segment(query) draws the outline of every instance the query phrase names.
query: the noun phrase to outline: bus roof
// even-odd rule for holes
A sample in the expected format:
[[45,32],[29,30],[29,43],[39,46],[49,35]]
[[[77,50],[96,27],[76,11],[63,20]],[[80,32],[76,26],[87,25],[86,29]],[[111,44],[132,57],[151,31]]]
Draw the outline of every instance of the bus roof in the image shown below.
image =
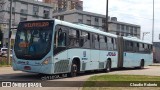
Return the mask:
[[[76,24],[64,21],[63,21],[56,19],[41,19],[37,20],[28,20],[31,21],[49,21],[47,20],[51,21],[55,21],[55,25],[58,24],[71,27],[74,28],[80,29],[81,30],[90,32],[95,33],[96,33],[108,36],[112,37],[117,38],[117,35],[109,33],[104,32],[99,29],[94,28],[94,27],[82,24]],[[21,21],[24,22],[28,22],[26,21]]]
[[[95,33],[102,34],[100,35],[105,35],[111,37],[117,38],[118,36],[117,35],[105,32],[104,32],[99,29],[94,28],[94,27],[82,24],[76,24],[64,21],[63,21],[56,19],[42,19],[38,20],[29,20],[32,21],[46,21],[50,20],[51,21],[55,21],[55,25],[58,24],[71,27],[74,28],[80,29],[81,30],[90,32]],[[134,37],[123,37],[125,41],[126,40],[137,42],[149,44],[153,44],[152,43],[148,41],[144,41]],[[25,22],[27,21],[22,21]]]
[[151,42],[142,40],[137,38],[138,37],[123,37],[125,41],[126,40],[137,42],[141,43],[152,44]]
[[55,19],[57,25],[58,24],[59,24],[67,26],[74,28],[80,29],[81,30],[90,32],[99,34],[108,36],[112,37],[117,38],[117,35],[109,33],[104,32],[99,29],[94,28],[94,27],[82,24],[75,24],[68,22]]

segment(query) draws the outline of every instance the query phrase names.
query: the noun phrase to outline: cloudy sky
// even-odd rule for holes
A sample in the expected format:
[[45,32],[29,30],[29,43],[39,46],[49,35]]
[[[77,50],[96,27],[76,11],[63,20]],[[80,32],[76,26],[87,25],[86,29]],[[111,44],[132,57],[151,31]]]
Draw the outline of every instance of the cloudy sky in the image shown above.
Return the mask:
[[[118,19],[118,21],[130,23],[140,25],[141,27],[141,36],[143,32],[151,32],[148,34],[144,36],[145,40],[147,40],[151,41],[152,39],[152,28],[153,10],[153,0],[109,0],[109,16],[113,17],[117,17]],[[101,14],[105,15],[106,13],[106,0],[82,0],[84,4],[84,11],[87,11]],[[154,41],[160,41],[159,39],[160,29],[160,0],[154,0],[155,2],[155,26]]]
[[[150,32],[150,33],[144,36],[144,40],[147,40],[152,41],[152,29],[153,11],[153,0],[108,0],[109,2],[109,16],[113,17],[117,17],[118,21],[125,22],[133,24],[136,24],[141,26],[141,38],[143,32]],[[105,15],[106,13],[106,0],[81,0],[83,1],[84,11],[88,11],[90,12],[97,13]],[[160,0],[154,0],[155,4],[155,20],[154,37],[154,41],[159,42],[160,26]],[[38,0],[41,1],[43,0]]]

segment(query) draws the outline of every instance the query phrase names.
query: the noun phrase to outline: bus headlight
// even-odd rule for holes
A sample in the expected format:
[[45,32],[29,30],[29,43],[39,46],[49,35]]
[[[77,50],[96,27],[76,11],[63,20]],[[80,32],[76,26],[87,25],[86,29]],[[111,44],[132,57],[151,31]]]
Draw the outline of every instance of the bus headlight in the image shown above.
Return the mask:
[[51,57],[49,57],[45,59],[42,63],[42,65],[47,65],[51,59]]

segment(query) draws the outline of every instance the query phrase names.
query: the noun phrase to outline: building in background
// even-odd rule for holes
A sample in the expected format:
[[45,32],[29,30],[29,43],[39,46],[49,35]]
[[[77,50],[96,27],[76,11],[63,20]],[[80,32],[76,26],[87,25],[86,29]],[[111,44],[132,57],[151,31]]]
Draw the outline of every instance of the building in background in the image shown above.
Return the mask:
[[[47,19],[52,18],[53,8],[52,10],[52,5],[45,3],[33,0],[13,0],[12,11],[13,9],[12,18],[12,27],[17,27],[17,26],[20,21],[30,20],[39,19]],[[8,0],[0,0],[0,24],[2,25],[0,25],[4,35],[3,36],[3,47],[6,47],[7,46],[8,38],[8,31],[9,17],[10,5],[10,1]],[[11,41],[12,45],[15,37],[16,30],[12,30],[12,31]]]
[[129,36],[136,37],[140,39],[140,26],[138,25],[128,23],[117,21],[117,18],[116,17],[112,17],[110,21],[109,22],[108,26],[110,27],[108,28],[110,33],[111,33],[122,36]]
[[[53,14],[53,18],[54,18],[66,21],[73,23],[79,23],[87,25],[92,26],[99,29],[103,31],[107,31],[105,29],[106,16],[104,15],[94,13],[83,11],[75,10],[71,10],[73,11],[67,11],[59,13],[55,13]],[[117,18],[115,17],[109,17],[108,22],[109,20],[108,28],[108,32],[119,35],[124,36],[131,36],[135,37],[140,38],[140,26],[138,25],[122,22],[117,21]]]
[[58,0],[43,0],[42,2],[52,5],[53,12],[57,12],[58,6]]
[[160,63],[160,42],[153,42],[153,62],[156,63]]
[[53,12],[62,12],[70,10],[83,10],[83,1],[79,0],[43,0],[43,2],[47,3],[52,4],[53,8]]

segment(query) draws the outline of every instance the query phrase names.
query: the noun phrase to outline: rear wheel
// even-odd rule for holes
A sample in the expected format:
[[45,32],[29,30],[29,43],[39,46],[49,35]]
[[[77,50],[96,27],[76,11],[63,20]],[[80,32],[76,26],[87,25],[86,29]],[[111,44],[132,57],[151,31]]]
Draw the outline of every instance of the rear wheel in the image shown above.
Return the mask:
[[70,77],[74,77],[77,76],[77,70],[78,72],[77,67],[77,65],[73,63],[71,66],[71,71],[69,75]]
[[110,72],[111,70],[111,62],[112,61],[108,60],[106,65],[105,72]]
[[144,68],[144,60],[141,60],[140,65],[140,69]]

